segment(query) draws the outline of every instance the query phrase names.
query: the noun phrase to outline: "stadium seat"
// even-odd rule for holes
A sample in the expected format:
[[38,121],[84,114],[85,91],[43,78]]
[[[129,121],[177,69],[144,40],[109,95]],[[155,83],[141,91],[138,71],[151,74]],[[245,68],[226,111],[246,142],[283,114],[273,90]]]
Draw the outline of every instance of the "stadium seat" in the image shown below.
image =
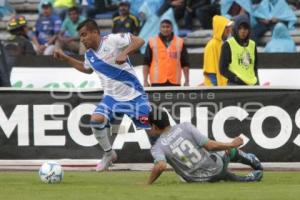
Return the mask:
[[112,19],[112,17],[114,13],[115,12],[105,12],[107,13],[97,14],[95,17],[95,19]]
[[[202,52],[206,44],[212,36],[212,30],[202,30],[201,25],[197,19],[193,19],[192,23],[194,28],[195,26],[196,31],[191,32],[184,30],[185,29],[180,30],[180,35],[185,38],[186,44],[190,52],[193,48],[197,52]],[[38,13],[37,8],[40,0],[10,0],[11,5],[15,8],[20,15],[24,15],[28,21],[28,26],[33,27],[38,17]],[[104,35],[111,33],[111,29],[113,24],[112,19],[113,12],[107,12],[105,13],[96,15],[95,18],[101,30],[101,33]],[[296,26],[296,30],[292,31],[291,35],[300,50],[300,10],[295,10],[295,13],[298,19]],[[3,40],[8,39],[9,35],[6,31],[6,24],[10,17],[4,17],[0,22],[0,39]],[[260,41],[258,45],[261,47],[264,47],[266,43],[270,40],[271,36],[271,32],[269,30],[265,35]],[[178,23],[180,27],[183,27],[184,23],[182,19]]]

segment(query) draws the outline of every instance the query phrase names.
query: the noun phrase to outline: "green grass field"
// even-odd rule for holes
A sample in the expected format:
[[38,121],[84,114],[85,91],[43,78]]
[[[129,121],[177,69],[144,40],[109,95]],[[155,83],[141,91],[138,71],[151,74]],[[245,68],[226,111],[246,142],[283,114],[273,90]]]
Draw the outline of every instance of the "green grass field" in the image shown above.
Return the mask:
[[172,200],[195,199],[199,200],[203,199],[208,200],[254,200],[259,199],[264,200],[268,199],[277,200],[300,200],[300,173],[296,172],[266,172],[262,181],[258,183],[228,183],[222,182],[218,183],[192,184],[182,183],[173,172],[167,172],[162,175],[155,185],[150,186],[144,185],[148,176],[148,172],[127,172],[107,172],[103,173],[89,172],[65,172],[65,176],[63,182],[59,184],[47,184],[40,182],[37,172],[0,172],[0,200],[67,200],[75,200],[79,199],[90,200],[96,199],[101,200],[119,200],[117,199],[138,200]]

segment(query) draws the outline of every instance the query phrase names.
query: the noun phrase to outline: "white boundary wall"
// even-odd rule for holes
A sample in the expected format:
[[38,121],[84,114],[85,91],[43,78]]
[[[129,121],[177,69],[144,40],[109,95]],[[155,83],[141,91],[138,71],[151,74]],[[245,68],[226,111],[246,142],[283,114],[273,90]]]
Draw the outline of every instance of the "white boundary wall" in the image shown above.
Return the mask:
[[[74,69],[69,67],[63,68],[54,68],[47,67],[43,68],[39,68],[17,67],[18,68],[13,68],[11,76],[11,82],[14,87],[20,88],[24,88],[28,87],[37,88],[53,87],[60,88],[71,88],[69,87],[78,88],[82,87],[85,88],[97,88],[101,87],[100,81],[95,73],[88,75],[80,72]],[[283,86],[287,87],[292,86],[292,87],[296,86],[300,87],[300,69],[259,69],[258,73],[260,85]],[[204,83],[203,70],[201,69],[190,69],[190,86],[198,86]],[[134,68],[141,83],[143,83],[143,74],[142,65]],[[182,78],[182,83],[184,82],[184,78]]]
[[[0,170],[8,170],[6,171],[15,170],[20,170],[25,171],[30,170],[38,170],[42,163],[47,160],[0,160]],[[63,159],[59,160],[55,160],[62,165],[64,170],[69,171],[94,171],[96,165],[99,160],[77,159]],[[109,168],[113,171],[149,171],[153,167],[153,163],[129,163],[131,164],[125,163],[118,163]],[[265,170],[292,171],[300,171],[300,165],[299,161],[294,163],[262,163]],[[229,168],[233,170],[249,170],[250,168],[245,165],[237,163],[230,163]],[[167,169],[172,169],[169,165]]]

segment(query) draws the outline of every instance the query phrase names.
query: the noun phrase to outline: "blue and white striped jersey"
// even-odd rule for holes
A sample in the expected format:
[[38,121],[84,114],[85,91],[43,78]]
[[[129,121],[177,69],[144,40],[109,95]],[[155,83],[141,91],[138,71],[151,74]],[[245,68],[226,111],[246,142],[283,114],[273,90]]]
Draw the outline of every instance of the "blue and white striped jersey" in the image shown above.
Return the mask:
[[126,33],[122,33],[120,34],[110,34],[102,38],[101,43],[97,51],[90,49],[85,53],[85,57],[84,68],[92,68],[96,72],[99,77],[101,81],[102,86],[104,90],[104,95],[108,95],[112,97],[118,101],[129,101],[143,94],[144,94],[144,90],[140,82],[137,77],[135,72],[128,58],[125,63],[120,65],[115,62],[116,59],[120,52],[121,52],[130,44],[131,40],[130,34]]

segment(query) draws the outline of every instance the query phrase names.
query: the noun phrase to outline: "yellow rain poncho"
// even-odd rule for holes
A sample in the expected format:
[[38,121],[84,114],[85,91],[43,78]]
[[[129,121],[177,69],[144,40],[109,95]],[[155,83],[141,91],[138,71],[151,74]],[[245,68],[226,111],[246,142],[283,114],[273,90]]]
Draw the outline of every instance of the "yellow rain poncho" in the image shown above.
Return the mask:
[[205,48],[204,53],[204,61],[203,65],[204,77],[204,85],[207,86],[211,86],[213,85],[210,80],[208,76],[208,74],[214,74],[216,75],[217,83],[218,86],[222,86],[227,85],[227,79],[220,74],[219,67],[219,62],[223,40],[222,39],[223,33],[226,27],[230,22],[226,17],[220,16],[217,15],[213,17],[213,37],[208,43]]

